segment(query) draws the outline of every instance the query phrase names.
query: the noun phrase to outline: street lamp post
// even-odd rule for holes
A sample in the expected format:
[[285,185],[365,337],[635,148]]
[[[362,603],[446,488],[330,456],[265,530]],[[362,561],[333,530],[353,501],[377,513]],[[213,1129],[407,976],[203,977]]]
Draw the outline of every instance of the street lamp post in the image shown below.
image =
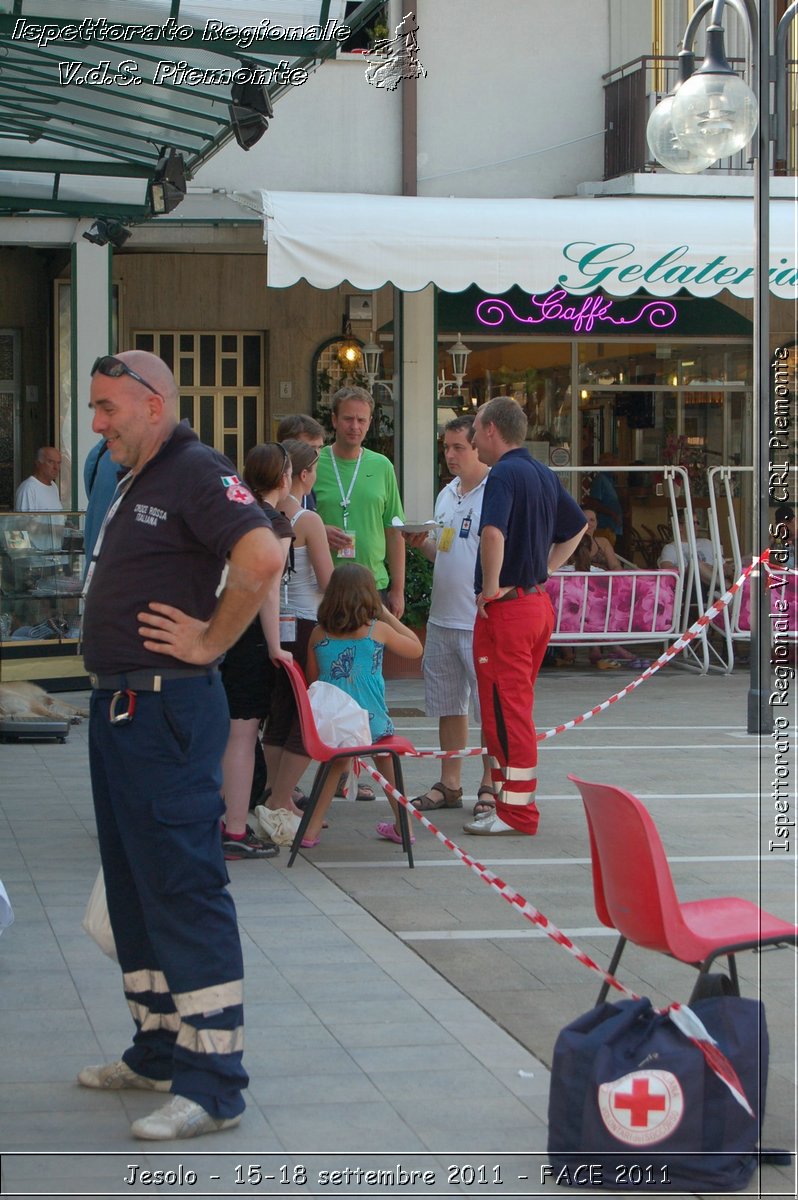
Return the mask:
[[[777,32],[775,62],[770,50],[772,0],[702,0],[687,27],[680,56],[682,80],[663,104],[669,105],[664,113],[655,108],[649,123],[649,145],[655,157],[665,166],[683,173],[698,173],[711,163],[743,148],[757,129],[754,147],[754,266],[753,381],[755,413],[753,448],[755,483],[753,499],[754,549],[761,551],[769,540],[767,483],[769,474],[770,398],[770,294],[769,289],[770,209],[770,149],[775,140],[777,165],[787,159],[784,122],[786,103],[786,30],[798,13],[798,0],[794,0],[780,20]],[[759,586],[752,608],[752,646],[747,712],[747,732],[767,735],[773,731],[773,718],[769,703],[771,673],[769,624],[770,618],[767,588]],[[726,2],[745,18],[750,40],[755,93],[734,72],[725,57],[722,17]],[[693,71],[693,40],[700,22],[711,8],[704,61],[699,69]],[[774,111],[770,93],[773,80],[776,84]]]

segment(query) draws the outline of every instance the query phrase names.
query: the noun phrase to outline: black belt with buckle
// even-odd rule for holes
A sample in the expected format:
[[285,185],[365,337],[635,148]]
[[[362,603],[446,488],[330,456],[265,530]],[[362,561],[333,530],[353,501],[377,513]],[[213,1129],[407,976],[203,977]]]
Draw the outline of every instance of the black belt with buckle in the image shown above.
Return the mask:
[[510,589],[497,599],[500,601],[514,599],[534,593],[541,594],[545,594],[545,589],[542,584],[537,584],[527,588],[519,587],[514,587]]
[[216,667],[186,667],[184,668],[166,668],[155,670],[139,670],[108,675],[91,673],[89,677],[92,687],[97,690],[124,691],[141,691],[160,692],[165,681],[216,675]]

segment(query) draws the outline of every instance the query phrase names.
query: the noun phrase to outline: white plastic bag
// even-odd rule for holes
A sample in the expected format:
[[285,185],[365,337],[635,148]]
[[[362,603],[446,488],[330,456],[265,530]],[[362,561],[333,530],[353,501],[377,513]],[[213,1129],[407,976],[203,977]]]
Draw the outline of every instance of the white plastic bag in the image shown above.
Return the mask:
[[0,881],[0,933],[14,922],[14,915],[8,894],[1,880]]
[[[319,737],[329,746],[338,747],[369,745],[372,741],[368,713],[347,693],[333,684],[315,680],[307,690]],[[348,798],[356,795],[357,789],[353,766],[350,770],[346,786],[343,791]]]
[[338,747],[365,745],[371,744],[371,735],[368,714],[351,696],[333,684],[320,681],[316,681],[307,689],[316,726],[320,739],[329,746]]
[[102,866],[99,871],[89,898],[82,923],[83,929],[98,945],[103,952],[114,961],[118,961],[113,933],[111,927],[107,905]]

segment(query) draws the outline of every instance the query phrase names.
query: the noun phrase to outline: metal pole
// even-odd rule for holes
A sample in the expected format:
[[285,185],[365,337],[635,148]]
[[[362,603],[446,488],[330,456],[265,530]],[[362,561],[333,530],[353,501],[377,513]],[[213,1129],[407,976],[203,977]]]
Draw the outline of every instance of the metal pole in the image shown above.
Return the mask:
[[[756,74],[755,87],[759,109],[756,159],[754,177],[754,278],[753,375],[754,403],[753,457],[754,473],[753,508],[754,553],[758,553],[768,544],[769,532],[768,498],[770,415],[770,302],[769,279],[770,218],[771,66],[770,38],[771,30],[771,0],[759,0],[758,36],[752,46]],[[770,652],[770,616],[766,574],[760,570],[758,584],[753,580],[751,645],[749,690],[747,700],[747,733],[766,735],[773,732],[773,715],[769,705],[771,675]]]

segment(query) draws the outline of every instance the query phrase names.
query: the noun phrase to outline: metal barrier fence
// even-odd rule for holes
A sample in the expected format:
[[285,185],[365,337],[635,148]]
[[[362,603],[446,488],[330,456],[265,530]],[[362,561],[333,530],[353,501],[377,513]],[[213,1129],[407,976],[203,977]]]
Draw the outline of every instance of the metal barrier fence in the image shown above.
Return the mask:
[[[602,626],[595,628],[596,620],[588,616],[588,603],[591,593],[590,579],[585,575],[581,592],[583,608],[566,622],[563,617],[564,577],[558,574],[553,577],[558,585],[552,598],[556,614],[555,629],[551,639],[552,645],[618,645],[624,642],[665,644],[676,631],[688,627],[692,611],[701,612],[704,601],[694,523],[694,513],[688,472],[685,467],[666,464],[633,466],[589,466],[556,468],[556,473],[567,480],[585,507],[591,507],[591,496],[582,494],[581,477],[602,475],[662,476],[663,501],[670,518],[670,527],[673,533],[675,581],[672,618],[664,629],[656,617],[663,586],[654,584],[654,616],[651,622],[634,622],[635,602],[631,603],[629,620],[614,629],[610,614],[610,597],[620,589],[609,583],[606,618]],[[706,631],[686,648],[681,665],[704,673],[710,669],[713,654]],[[634,600],[638,599],[641,587],[638,577],[655,575],[653,570],[641,571],[639,565],[619,555],[624,566],[623,575],[631,580]],[[681,530],[679,521],[683,513],[685,528]]]
[[[723,541],[726,537],[730,555],[725,559],[730,574],[737,578],[751,557],[742,547],[735,500],[744,482],[753,480],[753,467],[721,467],[708,469],[710,533],[717,563],[724,561]],[[735,643],[751,643],[751,610],[752,592],[761,573],[755,573],[748,585],[737,593],[731,606],[724,610],[717,628],[722,640],[712,651],[726,672],[733,670],[735,658]],[[783,571],[775,564],[769,567],[763,583],[772,592],[780,591],[780,597],[772,596],[771,614],[780,626],[774,631],[782,642],[795,644],[798,639],[798,631],[791,611],[797,583],[795,570]],[[723,574],[716,571],[710,583],[708,600],[723,589]],[[794,498],[798,493],[798,467],[792,466],[789,470],[791,482],[788,494]],[[783,612],[774,611],[776,599],[787,606]]]

